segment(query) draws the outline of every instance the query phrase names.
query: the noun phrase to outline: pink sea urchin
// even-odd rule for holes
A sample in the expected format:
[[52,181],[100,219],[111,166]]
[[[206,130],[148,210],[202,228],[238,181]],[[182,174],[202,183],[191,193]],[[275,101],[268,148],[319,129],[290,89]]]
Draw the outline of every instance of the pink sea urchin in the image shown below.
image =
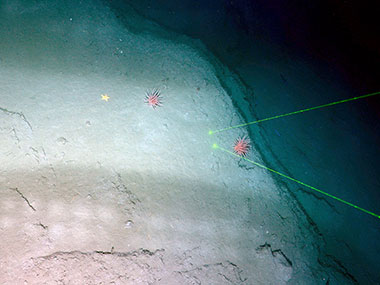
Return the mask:
[[157,89],[155,89],[146,93],[145,102],[146,103],[150,106],[151,106],[155,109],[157,107],[162,105],[161,98],[162,98],[159,90]]
[[234,152],[238,155],[245,157],[247,154],[251,146],[250,145],[250,140],[245,135],[244,137],[240,137],[235,141],[234,148]]

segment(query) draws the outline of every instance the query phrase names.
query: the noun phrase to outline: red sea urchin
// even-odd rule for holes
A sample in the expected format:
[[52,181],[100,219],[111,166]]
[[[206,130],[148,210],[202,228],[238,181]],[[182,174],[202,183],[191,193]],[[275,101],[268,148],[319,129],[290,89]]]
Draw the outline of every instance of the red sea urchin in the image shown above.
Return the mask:
[[234,147],[234,151],[237,155],[245,157],[247,154],[251,146],[250,145],[250,139],[245,136],[243,137],[239,137],[235,142]]
[[149,104],[148,105],[153,107],[154,109],[159,106],[162,106],[161,98],[163,98],[159,96],[161,95],[159,90],[158,89],[154,89],[153,91],[146,92],[145,103]]

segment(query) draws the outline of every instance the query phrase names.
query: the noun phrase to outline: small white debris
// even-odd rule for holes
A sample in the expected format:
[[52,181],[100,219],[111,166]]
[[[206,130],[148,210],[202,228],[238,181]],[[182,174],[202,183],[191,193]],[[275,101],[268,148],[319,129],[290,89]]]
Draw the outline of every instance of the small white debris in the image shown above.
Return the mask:
[[128,220],[127,222],[126,220],[125,227],[126,228],[131,228],[133,225],[134,224],[132,220]]
[[56,140],[58,144],[63,145],[64,145],[68,142],[66,138],[62,137],[60,137]]

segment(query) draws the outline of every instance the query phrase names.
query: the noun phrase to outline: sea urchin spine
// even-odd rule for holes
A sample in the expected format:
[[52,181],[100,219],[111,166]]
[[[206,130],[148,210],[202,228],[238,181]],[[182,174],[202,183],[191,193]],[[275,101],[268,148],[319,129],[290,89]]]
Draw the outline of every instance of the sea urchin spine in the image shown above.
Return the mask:
[[233,147],[235,154],[245,157],[247,154],[251,146],[250,147],[250,142],[249,138],[246,137],[248,136],[243,136],[245,137],[240,137],[235,141],[234,148]]
[[159,106],[162,106],[162,100],[161,102],[162,97],[160,97],[161,95],[159,90],[158,89],[154,89],[153,91],[146,92],[145,103],[149,104],[148,105],[153,107],[154,109]]

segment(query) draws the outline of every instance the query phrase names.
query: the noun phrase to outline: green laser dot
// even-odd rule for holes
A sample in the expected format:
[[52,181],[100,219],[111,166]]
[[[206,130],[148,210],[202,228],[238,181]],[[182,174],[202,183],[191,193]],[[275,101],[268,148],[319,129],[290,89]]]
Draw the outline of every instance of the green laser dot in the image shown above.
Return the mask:
[[214,134],[212,133],[214,132],[210,130],[208,133],[210,135]]
[[218,147],[218,145],[214,143],[212,147],[215,149],[219,148]]

